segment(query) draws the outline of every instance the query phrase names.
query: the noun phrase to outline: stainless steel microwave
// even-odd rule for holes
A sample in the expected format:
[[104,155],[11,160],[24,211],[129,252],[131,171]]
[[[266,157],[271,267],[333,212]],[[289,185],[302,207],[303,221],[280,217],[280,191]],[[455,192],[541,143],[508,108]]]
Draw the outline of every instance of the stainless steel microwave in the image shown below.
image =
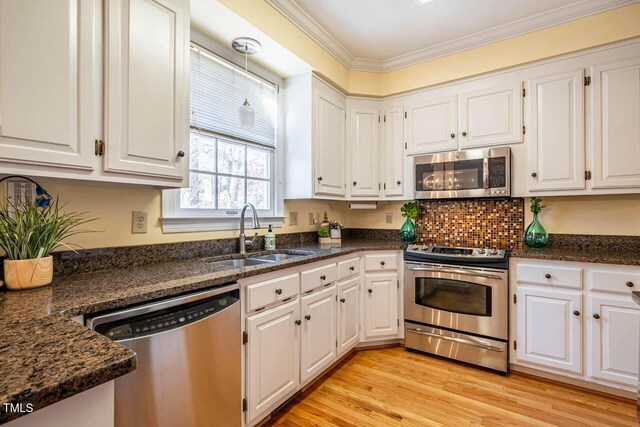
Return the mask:
[[415,187],[415,199],[445,199],[491,197],[509,197],[511,193],[510,176],[511,156],[509,147],[479,149],[440,153],[414,157]]

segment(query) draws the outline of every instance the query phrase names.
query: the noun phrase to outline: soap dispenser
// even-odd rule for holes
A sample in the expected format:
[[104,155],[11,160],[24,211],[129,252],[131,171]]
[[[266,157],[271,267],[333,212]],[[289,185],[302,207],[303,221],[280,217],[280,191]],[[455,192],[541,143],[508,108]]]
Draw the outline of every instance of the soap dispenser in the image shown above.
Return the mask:
[[272,230],[272,226],[270,223],[268,230],[268,231],[265,235],[265,250],[275,250],[276,248],[276,237]]

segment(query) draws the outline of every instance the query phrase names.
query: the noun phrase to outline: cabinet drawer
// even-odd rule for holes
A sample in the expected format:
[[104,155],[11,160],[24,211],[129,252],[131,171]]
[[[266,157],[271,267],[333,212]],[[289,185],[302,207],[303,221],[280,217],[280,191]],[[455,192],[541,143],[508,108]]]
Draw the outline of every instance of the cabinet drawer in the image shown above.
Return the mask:
[[246,286],[247,287],[246,293],[247,297],[247,303],[246,310],[249,312],[298,295],[299,291],[299,277],[297,273]]
[[341,280],[351,276],[359,274],[360,270],[360,258],[354,258],[348,260],[342,261],[338,263],[338,280]]
[[337,280],[337,265],[335,263],[323,266],[304,271],[301,274],[301,284],[302,292],[304,293],[317,288],[325,286]]
[[365,272],[378,271],[392,271],[397,270],[397,258],[396,254],[373,254],[365,256]]
[[635,269],[626,271],[622,267],[614,271],[606,269],[591,269],[587,270],[587,285],[590,290],[617,293],[629,294],[630,291],[640,291],[640,269]]
[[582,288],[582,269],[577,267],[569,267],[553,265],[535,264],[518,264],[516,271],[517,283],[528,283],[558,287],[573,288],[578,289]]

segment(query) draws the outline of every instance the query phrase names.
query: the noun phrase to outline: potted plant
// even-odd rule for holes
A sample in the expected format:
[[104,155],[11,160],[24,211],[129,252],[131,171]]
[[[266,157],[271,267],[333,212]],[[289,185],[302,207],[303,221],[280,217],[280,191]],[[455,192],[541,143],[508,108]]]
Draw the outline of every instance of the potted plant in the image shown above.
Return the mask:
[[524,241],[528,247],[539,248],[546,246],[548,243],[548,233],[539,221],[538,216],[545,206],[542,204],[543,200],[539,197],[531,197],[531,204],[530,209],[533,214],[533,220],[526,230],[524,236]]
[[414,242],[417,237],[415,226],[412,220],[416,219],[419,214],[419,210],[418,206],[416,202],[408,202],[403,205],[401,209],[401,214],[406,220],[402,227],[400,231],[400,236],[403,241],[408,242]]
[[331,244],[330,229],[326,226],[320,226],[318,230],[319,243],[322,244]]
[[94,220],[94,218],[88,218],[86,213],[70,212],[63,211],[57,200],[45,207],[39,207],[31,203],[25,202],[16,204],[8,203],[4,207],[0,207],[0,248],[5,252],[4,269],[4,280],[7,288],[16,290],[33,288],[50,284],[53,276],[53,258],[51,254],[56,248],[63,246],[73,250],[64,240],[68,237],[88,231],[76,230],[78,226]]

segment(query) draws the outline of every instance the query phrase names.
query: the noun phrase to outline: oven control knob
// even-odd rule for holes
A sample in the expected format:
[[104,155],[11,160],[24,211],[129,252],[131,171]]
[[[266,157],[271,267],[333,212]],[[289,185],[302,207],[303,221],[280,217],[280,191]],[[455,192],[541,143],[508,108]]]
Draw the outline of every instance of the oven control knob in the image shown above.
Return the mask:
[[489,253],[489,255],[497,255],[498,253],[498,251],[496,250],[491,250]]
[[478,254],[485,254],[486,251],[483,249],[479,249],[478,252]]

